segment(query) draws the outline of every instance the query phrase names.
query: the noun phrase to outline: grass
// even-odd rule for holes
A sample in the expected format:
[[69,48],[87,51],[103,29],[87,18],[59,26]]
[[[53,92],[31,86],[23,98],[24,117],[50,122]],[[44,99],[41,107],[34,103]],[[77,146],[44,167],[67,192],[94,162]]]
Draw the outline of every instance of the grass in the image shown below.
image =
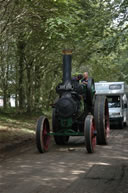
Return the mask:
[[6,147],[8,145],[10,145],[20,143],[29,139],[31,139],[35,137],[35,130],[36,124],[38,117],[37,115],[35,116],[22,115],[10,114],[0,114],[0,149]]
[[[32,113],[31,115],[27,113],[19,112],[21,113],[16,113],[16,110],[14,109],[7,109],[6,111],[2,109],[0,109],[0,149],[8,145],[20,143],[23,141],[34,138],[35,140],[35,132],[36,124],[38,119],[42,114],[41,112],[37,114]],[[51,124],[51,111],[46,111],[43,113],[50,121],[50,126]]]

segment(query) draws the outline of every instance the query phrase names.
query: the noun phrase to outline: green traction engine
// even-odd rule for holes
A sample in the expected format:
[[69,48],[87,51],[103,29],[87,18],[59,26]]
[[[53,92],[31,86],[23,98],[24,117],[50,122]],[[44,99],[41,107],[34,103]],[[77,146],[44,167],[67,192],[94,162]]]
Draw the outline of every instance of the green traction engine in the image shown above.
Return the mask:
[[48,151],[48,148],[50,140],[50,136],[54,136],[55,143],[58,145],[64,145],[68,144],[70,136],[84,136],[85,146],[88,153],[93,153],[96,145],[96,143],[102,145],[107,144],[107,140],[109,131],[109,120],[108,105],[106,97],[98,95],[99,96],[95,96],[95,92],[94,81],[92,78],[88,78],[88,82],[89,83],[85,84],[76,79],[71,77],[71,68],[72,52],[69,50],[63,50],[63,77],[62,82],[56,87],[56,91],[58,95],[58,97],[53,105],[52,120],[52,130],[51,132],[49,122],[46,117],[42,116],[38,119],[36,129],[36,143],[38,151],[41,153]]

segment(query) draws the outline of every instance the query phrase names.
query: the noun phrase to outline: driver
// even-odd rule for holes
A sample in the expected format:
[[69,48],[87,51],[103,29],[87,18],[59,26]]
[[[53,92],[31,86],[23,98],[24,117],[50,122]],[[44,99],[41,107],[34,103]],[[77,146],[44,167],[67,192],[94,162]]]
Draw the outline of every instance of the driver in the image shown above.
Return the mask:
[[88,72],[84,72],[83,75],[83,80],[82,78],[81,83],[86,84],[88,83]]

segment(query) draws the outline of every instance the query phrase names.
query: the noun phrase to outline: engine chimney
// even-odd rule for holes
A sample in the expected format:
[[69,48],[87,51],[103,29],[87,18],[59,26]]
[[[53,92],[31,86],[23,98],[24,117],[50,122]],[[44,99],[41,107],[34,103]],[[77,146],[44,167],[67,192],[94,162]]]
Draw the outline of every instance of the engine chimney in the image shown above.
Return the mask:
[[72,55],[72,51],[70,50],[63,50],[63,84],[66,85],[69,83],[71,83],[71,67]]

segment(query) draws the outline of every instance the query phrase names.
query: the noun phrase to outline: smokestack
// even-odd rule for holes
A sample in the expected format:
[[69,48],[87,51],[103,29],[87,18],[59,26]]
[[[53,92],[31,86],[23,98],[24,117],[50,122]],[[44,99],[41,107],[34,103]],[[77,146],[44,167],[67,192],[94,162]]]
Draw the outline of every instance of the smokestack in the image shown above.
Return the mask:
[[66,84],[71,83],[71,67],[72,55],[72,51],[70,50],[63,50],[63,84]]

